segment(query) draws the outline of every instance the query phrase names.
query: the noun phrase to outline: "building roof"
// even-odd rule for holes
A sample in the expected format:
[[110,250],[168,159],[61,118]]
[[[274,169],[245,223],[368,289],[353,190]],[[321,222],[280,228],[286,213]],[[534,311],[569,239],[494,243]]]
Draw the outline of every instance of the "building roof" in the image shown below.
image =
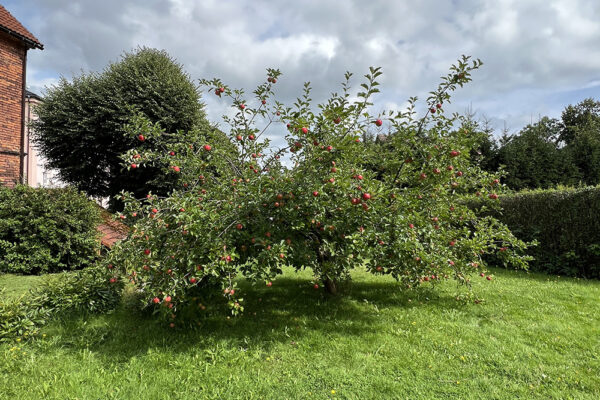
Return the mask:
[[127,237],[129,229],[126,225],[118,221],[114,220],[113,216],[105,210],[102,210],[101,214],[103,222],[97,227],[101,234],[101,244],[106,247],[110,248],[117,242]]
[[43,44],[30,32],[5,8],[0,4],[0,31],[3,31],[25,43],[29,48],[36,48],[43,49]]
[[25,93],[25,97],[27,98],[31,98],[39,100],[42,100],[42,98],[38,95],[28,90],[26,90]]

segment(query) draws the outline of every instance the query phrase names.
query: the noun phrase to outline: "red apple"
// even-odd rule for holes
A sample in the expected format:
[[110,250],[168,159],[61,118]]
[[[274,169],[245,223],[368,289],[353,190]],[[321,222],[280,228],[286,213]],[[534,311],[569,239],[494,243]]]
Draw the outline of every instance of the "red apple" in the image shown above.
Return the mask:
[[317,191],[313,191],[312,194],[315,198],[316,197],[319,195],[319,192]]
[[363,193],[362,198],[364,199],[362,200],[367,200],[371,199],[371,195],[368,193]]
[[308,132],[308,128],[306,127],[302,127],[302,128],[301,130],[303,134],[307,134]]
[[139,136],[138,134],[138,140],[143,142],[144,140],[145,142],[145,138],[144,135],[140,134]]
[[380,125],[381,127],[383,123],[381,119],[377,119],[374,123],[375,123],[375,125],[379,127]]
[[203,146],[204,150],[207,151],[211,151],[212,147],[209,145],[207,144]]
[[160,303],[160,299],[158,297],[154,297],[152,301],[153,301],[154,304],[156,304]]

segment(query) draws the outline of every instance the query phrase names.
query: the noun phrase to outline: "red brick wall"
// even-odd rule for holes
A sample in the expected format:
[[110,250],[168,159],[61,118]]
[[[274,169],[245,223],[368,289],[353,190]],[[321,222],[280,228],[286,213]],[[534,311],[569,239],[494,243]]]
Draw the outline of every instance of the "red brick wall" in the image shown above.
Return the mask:
[[0,185],[4,184],[11,186],[20,180],[20,161],[23,87],[23,65],[26,55],[26,48],[18,41],[3,32],[0,32]]

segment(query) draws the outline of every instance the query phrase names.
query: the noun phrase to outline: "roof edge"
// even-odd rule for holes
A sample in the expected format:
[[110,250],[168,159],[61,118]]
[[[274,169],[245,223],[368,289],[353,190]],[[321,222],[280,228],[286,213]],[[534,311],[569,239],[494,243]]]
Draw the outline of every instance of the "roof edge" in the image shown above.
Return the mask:
[[30,39],[4,26],[0,25],[0,30],[5,32],[21,41],[25,43],[29,49],[37,48],[41,50],[45,49],[44,48],[43,44]]

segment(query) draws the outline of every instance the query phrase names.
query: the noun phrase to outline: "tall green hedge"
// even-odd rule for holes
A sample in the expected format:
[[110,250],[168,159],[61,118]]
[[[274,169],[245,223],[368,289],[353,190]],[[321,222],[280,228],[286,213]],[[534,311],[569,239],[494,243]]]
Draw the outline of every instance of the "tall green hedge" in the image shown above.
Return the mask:
[[100,209],[82,193],[70,188],[60,189],[35,188],[19,185],[14,188],[0,187],[0,272],[32,274],[78,269],[90,264],[96,259],[99,246],[97,226],[100,222]]
[[499,219],[508,226],[515,235],[525,241],[537,241],[538,245],[529,249],[529,253],[536,258],[530,263],[531,269],[556,274],[594,278],[600,278],[600,186],[595,187],[551,189],[520,192],[516,194],[501,196],[500,201],[503,211],[494,212]]

